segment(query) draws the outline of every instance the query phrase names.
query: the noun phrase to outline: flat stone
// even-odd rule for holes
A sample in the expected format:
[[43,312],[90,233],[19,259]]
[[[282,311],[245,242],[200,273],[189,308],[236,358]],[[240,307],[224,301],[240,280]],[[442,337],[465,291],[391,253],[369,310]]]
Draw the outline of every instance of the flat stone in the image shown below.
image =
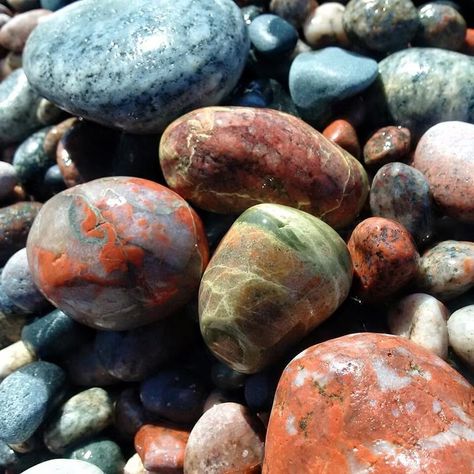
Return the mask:
[[157,3],[146,0],[86,0],[74,3],[58,11],[46,21],[41,23],[30,36],[24,52],[24,65],[29,81],[40,94],[67,111],[103,124],[138,133],[159,133],[171,121],[189,111],[207,105],[215,105],[229,93],[237,83],[246,61],[249,47],[245,24],[238,8],[231,0],[164,0]]

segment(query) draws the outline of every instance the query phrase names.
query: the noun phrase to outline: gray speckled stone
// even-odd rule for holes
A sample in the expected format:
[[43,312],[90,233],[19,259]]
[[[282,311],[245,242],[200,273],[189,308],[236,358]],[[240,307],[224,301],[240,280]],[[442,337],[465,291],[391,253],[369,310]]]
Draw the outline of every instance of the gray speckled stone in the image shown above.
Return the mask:
[[24,53],[24,67],[31,84],[45,97],[71,113],[135,133],[150,133],[159,132],[174,119],[195,108],[217,104],[237,83],[246,61],[249,47],[245,23],[236,4],[230,0],[163,0],[152,2],[145,0],[82,0],[60,10],[38,26],[28,40]]
[[17,69],[4,80],[0,84],[0,145],[9,144],[23,140],[32,132],[41,127],[41,125],[36,116],[36,110],[41,97],[30,86],[22,69]]
[[411,48],[390,55],[379,63],[379,78],[369,92],[369,110],[377,110],[377,114],[372,114],[378,123],[380,118],[385,124],[395,124],[407,127],[415,138],[419,138],[431,126],[438,123],[452,120],[470,122],[474,122],[474,58],[460,53],[434,48]]

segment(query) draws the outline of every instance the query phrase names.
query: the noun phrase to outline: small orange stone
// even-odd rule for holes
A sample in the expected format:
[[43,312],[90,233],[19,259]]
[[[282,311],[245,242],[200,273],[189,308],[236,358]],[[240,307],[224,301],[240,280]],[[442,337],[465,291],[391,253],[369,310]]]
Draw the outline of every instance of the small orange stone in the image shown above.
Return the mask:
[[322,133],[327,138],[344,149],[356,158],[360,158],[361,149],[356,130],[347,120],[342,119],[338,119],[329,124]]
[[466,34],[463,47],[461,50],[461,52],[467,55],[474,56],[474,30],[473,28],[469,28],[466,30]]
[[147,470],[160,472],[168,474],[179,473],[183,471],[185,449],[189,436],[189,432],[183,429],[164,425],[145,425],[140,428],[135,437],[135,448]]

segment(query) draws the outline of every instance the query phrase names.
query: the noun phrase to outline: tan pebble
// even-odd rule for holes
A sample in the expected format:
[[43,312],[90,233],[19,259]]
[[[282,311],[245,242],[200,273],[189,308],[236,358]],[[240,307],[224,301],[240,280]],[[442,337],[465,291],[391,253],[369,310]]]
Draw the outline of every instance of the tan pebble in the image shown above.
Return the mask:
[[331,45],[344,47],[349,45],[349,41],[343,27],[343,17],[345,9],[344,5],[336,2],[329,2],[317,7],[307,18],[303,28],[304,37],[308,43],[315,48],[320,48]]

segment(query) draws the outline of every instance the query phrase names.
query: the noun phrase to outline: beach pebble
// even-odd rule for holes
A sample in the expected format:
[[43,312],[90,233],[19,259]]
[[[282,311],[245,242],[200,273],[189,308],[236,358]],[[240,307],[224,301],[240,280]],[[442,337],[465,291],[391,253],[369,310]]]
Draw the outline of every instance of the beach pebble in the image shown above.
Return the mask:
[[269,7],[269,11],[284,19],[298,29],[302,26],[305,20],[308,16],[318,5],[316,0],[271,0]]
[[18,181],[18,178],[16,170],[14,166],[10,164],[0,160],[0,200],[8,196],[12,192]]
[[36,465],[22,472],[25,474],[62,474],[66,473],[71,474],[106,474],[96,466],[88,462],[79,460],[59,459],[52,459]]
[[377,465],[376,471],[391,473],[425,472],[468,473],[474,460],[472,386],[446,363],[429,351],[404,338],[383,334],[363,333],[349,335],[310,347],[293,359],[284,371],[279,382],[267,432],[263,474],[277,474],[319,472],[370,472],[371,466]]
[[303,31],[305,39],[309,45],[316,49],[328,46],[333,46],[348,47],[350,43],[344,30],[343,21],[345,6],[337,2],[328,2],[318,6],[308,15],[304,24]]
[[227,390],[231,391],[240,389],[244,386],[247,376],[234,370],[227,365],[221,362],[218,362],[212,365],[211,372],[211,377],[212,381],[217,388],[223,390]]
[[48,449],[54,453],[61,454],[74,445],[102,431],[112,423],[113,411],[113,404],[112,400],[106,391],[101,388],[94,387],[79,393],[75,395],[58,408],[46,425],[44,432],[44,442]]
[[[263,204],[250,208],[238,218],[221,242],[202,278],[199,295],[200,328],[205,342],[213,354],[236,371],[249,374],[258,372],[276,360],[295,343],[330,316],[347,297],[352,282],[352,263],[345,243],[331,227],[311,215],[289,207],[272,204]],[[225,294],[225,304],[221,303]]]
[[74,447],[72,451],[67,454],[70,459],[84,461],[96,466],[102,470],[104,474],[122,474],[125,461],[121,450],[117,443],[108,439],[96,439],[98,440],[88,441]]
[[391,333],[400,336],[407,338],[431,351],[441,358],[446,359],[448,352],[448,335],[447,322],[449,315],[449,311],[447,307],[435,298],[426,294],[416,293],[405,297],[393,305],[390,309],[388,315],[388,322]]
[[38,8],[40,7],[40,0],[8,0],[8,4],[17,12],[22,12]]
[[97,328],[115,330],[127,330],[165,318],[187,303],[193,295],[208,260],[208,247],[200,219],[184,200],[164,186],[140,178],[110,177],[95,180],[59,193],[45,203],[29,234],[27,248],[30,267],[36,284],[51,302],[78,322]]
[[375,302],[383,300],[395,293],[407,284],[416,274],[419,256],[410,234],[403,225],[395,221],[379,217],[371,217],[361,222],[353,231],[348,242],[348,247],[354,267],[354,290],[357,296],[364,302]]
[[359,159],[361,149],[356,130],[347,120],[341,119],[337,119],[329,124],[322,132],[324,136],[344,149],[357,159]]
[[53,165],[49,167],[44,176],[43,183],[43,195],[50,197],[66,189],[66,185],[62,174],[60,169],[58,165]]
[[373,179],[370,192],[370,208],[373,216],[383,217],[397,221],[403,225],[411,234],[417,243],[426,243],[433,235],[433,227],[434,219],[429,184],[423,173],[408,165],[401,163],[390,163],[380,168]]
[[29,83],[23,70],[20,68],[13,72],[5,79],[0,84],[0,144],[3,145],[14,143],[26,139],[31,133],[40,128],[42,124],[39,121],[36,115],[36,110],[41,98]]
[[31,437],[44,420],[60,396],[65,382],[65,376],[62,368],[48,362],[41,361],[29,364],[19,369],[7,377],[0,385],[0,438],[9,444],[22,443]]
[[224,474],[232,472],[257,472],[260,468],[262,462],[264,449],[264,428],[261,422],[245,406],[230,402],[217,405],[205,412],[192,429],[186,448],[184,464],[184,474],[200,474],[204,472],[208,474]]
[[380,52],[392,52],[407,47],[419,28],[419,21],[418,12],[411,0],[350,0],[346,6],[343,19],[344,28],[349,38],[361,47]]
[[258,53],[267,58],[279,58],[283,55],[291,53],[295,47],[298,37],[298,32],[292,25],[279,16],[270,14],[263,14],[255,18],[251,23],[248,28],[249,37],[252,45]]
[[71,113],[110,126],[115,126],[130,132],[147,133],[159,133],[169,123],[186,112],[202,106],[215,105],[227,95],[237,83],[246,61],[249,45],[245,24],[239,9],[232,0],[204,0],[191,3],[187,0],[163,0],[158,3],[145,0],[84,0],[59,10],[47,21],[40,23],[30,36],[24,51],[24,68],[30,82],[41,95]]
[[420,27],[412,43],[419,46],[440,48],[457,51],[463,46],[466,34],[466,22],[460,13],[452,6],[448,4],[432,2],[424,5],[419,8]]
[[363,148],[364,163],[368,166],[377,168],[391,162],[401,161],[406,158],[410,151],[411,147],[411,136],[410,132],[407,128],[398,126],[388,126],[380,129],[370,136]]
[[53,103],[46,99],[42,98],[39,103],[36,112],[37,118],[41,124],[46,125],[51,125],[56,124],[62,119],[66,116],[66,113],[60,109]]
[[366,199],[368,190],[367,175],[359,162],[346,152],[332,143],[303,121],[291,115],[268,109],[225,107],[210,107],[191,112],[171,124],[162,136],[160,144],[160,163],[168,186],[196,206],[216,213],[239,214],[253,205],[261,203],[276,203],[295,207],[321,218],[335,228],[340,228],[352,222],[361,209]]
[[151,471],[146,470],[138,454],[139,453],[135,453],[127,462],[124,468],[123,473],[124,474],[151,474]]
[[15,253],[6,263],[1,275],[1,284],[3,289],[10,300],[17,306],[27,313],[35,313],[40,312],[48,307],[48,303],[36,286],[32,277],[27,258],[26,247]]
[[189,431],[182,429],[165,425],[143,425],[137,433],[134,440],[135,448],[142,461],[144,466],[147,470],[172,474],[178,474],[183,471],[185,451],[189,436]]
[[457,355],[472,369],[474,369],[474,305],[470,305],[455,311],[451,316],[448,321],[449,344]]
[[116,401],[114,408],[114,425],[120,437],[129,441],[133,441],[135,435],[140,428],[144,425],[151,422],[154,416],[147,412],[141,403],[138,390],[134,388],[127,388],[120,393]]
[[474,156],[472,152],[474,145],[474,124],[459,122],[444,122],[431,127],[421,138],[416,148],[413,162],[413,166],[422,172],[426,177],[429,183],[431,192],[435,201],[444,213],[462,221],[474,223]]
[[423,291],[443,301],[451,299],[463,294],[474,286],[474,242],[469,242],[448,240],[439,243],[424,253],[419,261],[419,266],[417,274],[417,285]]
[[289,88],[291,96],[301,116],[306,120],[317,125],[325,120],[331,111],[331,107],[344,99],[352,97],[368,88],[377,77],[377,63],[372,59],[338,47],[332,46],[315,51],[299,54],[292,63],[289,75]]
[[51,11],[55,11],[66,6],[71,3],[75,1],[76,0],[40,0],[41,6],[43,8]]

